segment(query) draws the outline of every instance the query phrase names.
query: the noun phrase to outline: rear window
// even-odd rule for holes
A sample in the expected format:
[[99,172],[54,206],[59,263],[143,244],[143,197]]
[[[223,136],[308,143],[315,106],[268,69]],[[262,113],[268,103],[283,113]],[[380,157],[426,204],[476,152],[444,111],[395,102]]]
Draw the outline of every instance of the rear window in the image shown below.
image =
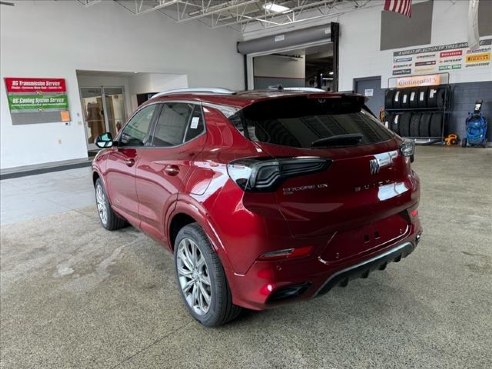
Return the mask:
[[[303,96],[286,98],[273,99],[256,103],[240,111],[233,116],[229,118],[233,123],[247,138],[256,141],[279,145],[303,148],[311,148],[314,142],[337,136],[360,136],[360,140],[349,144],[354,145],[362,145],[378,143],[391,139],[393,135],[370,113],[362,109],[361,100],[350,96],[337,98],[319,99]],[[337,143],[332,141],[329,147],[346,146],[348,143]]]

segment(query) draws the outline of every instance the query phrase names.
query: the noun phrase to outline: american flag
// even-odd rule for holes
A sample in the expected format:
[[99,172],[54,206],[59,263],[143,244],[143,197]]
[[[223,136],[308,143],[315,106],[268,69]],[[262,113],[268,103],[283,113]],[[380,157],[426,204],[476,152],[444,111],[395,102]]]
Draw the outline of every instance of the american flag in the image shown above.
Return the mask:
[[406,16],[411,17],[411,8],[412,0],[385,0],[384,10],[399,13]]

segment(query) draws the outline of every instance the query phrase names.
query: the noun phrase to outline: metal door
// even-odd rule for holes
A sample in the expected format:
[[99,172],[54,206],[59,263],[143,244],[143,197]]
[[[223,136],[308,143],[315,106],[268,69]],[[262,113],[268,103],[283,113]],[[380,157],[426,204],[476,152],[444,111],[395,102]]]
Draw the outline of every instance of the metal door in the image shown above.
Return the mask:
[[379,116],[380,109],[384,107],[384,92],[381,88],[381,77],[380,76],[376,77],[370,77],[366,78],[354,79],[354,91],[362,95],[366,96],[369,100],[365,103],[373,113],[377,116]]

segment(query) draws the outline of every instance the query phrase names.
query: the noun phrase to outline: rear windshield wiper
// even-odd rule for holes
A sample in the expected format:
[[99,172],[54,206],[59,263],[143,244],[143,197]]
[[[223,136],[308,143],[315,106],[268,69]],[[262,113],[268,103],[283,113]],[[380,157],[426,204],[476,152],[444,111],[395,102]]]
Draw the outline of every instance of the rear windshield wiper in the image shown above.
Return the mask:
[[334,145],[334,146],[339,145],[355,145],[359,144],[362,139],[362,134],[357,133],[353,134],[345,134],[322,138],[314,141],[311,143],[311,147],[329,146]]

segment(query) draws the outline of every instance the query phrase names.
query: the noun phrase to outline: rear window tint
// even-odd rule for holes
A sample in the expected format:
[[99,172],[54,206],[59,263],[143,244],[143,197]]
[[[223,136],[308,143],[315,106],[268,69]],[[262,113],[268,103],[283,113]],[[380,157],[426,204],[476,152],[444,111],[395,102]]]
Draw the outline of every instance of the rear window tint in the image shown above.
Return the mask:
[[279,145],[303,148],[311,148],[313,143],[318,140],[335,136],[356,134],[362,136],[357,145],[372,144],[392,139],[392,135],[373,115],[362,109],[360,101],[349,97],[343,98],[315,99],[303,97],[292,97],[264,101],[256,103],[240,111],[230,118],[231,122],[247,137],[253,140]]

